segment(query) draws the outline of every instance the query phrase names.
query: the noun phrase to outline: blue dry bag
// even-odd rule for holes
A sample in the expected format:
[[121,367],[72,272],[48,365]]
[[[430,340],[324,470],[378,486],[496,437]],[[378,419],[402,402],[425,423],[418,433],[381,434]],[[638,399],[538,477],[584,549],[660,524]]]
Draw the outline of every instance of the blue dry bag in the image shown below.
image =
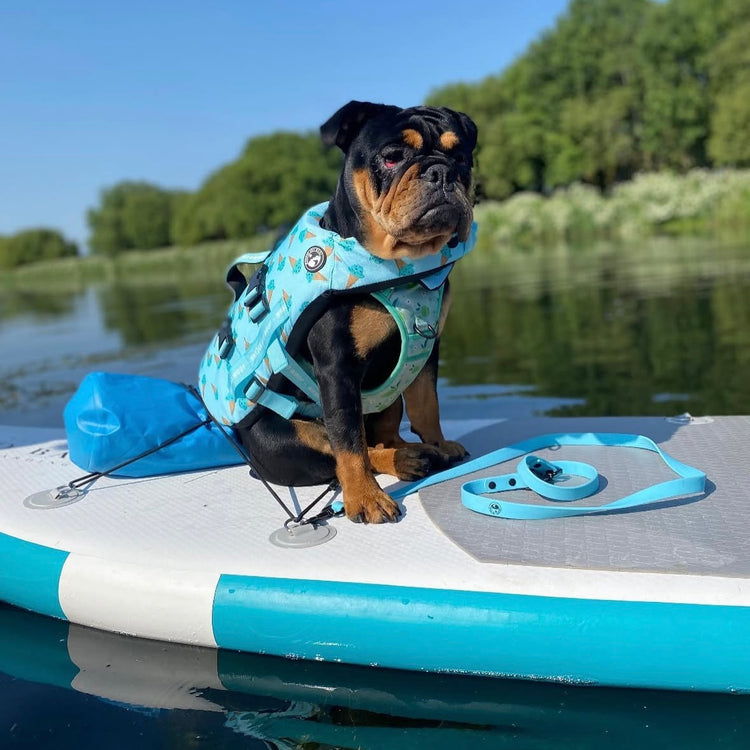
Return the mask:
[[[226,466],[243,462],[232,433],[224,431],[211,420],[198,395],[185,385],[150,377],[100,372],[87,374],[63,411],[71,461],[88,472],[110,473],[115,476],[141,477]],[[114,471],[112,469],[186,433],[177,440]]]

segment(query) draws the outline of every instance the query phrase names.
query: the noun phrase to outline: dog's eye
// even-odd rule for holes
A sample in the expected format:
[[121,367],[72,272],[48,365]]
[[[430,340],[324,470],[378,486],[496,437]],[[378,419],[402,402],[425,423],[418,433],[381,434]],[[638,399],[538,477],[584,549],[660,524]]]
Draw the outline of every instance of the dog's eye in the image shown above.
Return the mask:
[[391,169],[395,167],[404,160],[404,150],[396,149],[386,151],[381,154],[384,162],[384,166],[388,169]]
[[462,152],[456,152],[453,156],[455,162],[460,165],[463,165],[467,163],[466,155]]

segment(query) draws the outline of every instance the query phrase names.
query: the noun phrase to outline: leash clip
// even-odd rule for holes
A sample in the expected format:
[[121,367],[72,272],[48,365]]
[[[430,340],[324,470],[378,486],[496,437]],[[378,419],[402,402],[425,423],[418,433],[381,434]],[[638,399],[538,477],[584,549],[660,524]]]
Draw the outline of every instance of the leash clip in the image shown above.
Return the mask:
[[551,463],[535,455],[531,455],[526,458],[526,463],[530,471],[539,479],[548,483],[552,484],[555,478],[562,473],[562,468]]

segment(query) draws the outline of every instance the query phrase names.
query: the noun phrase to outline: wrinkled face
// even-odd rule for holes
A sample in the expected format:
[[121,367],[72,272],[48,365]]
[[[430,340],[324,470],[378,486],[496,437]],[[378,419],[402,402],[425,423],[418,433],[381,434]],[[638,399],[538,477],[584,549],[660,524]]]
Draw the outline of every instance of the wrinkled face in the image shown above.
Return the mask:
[[472,169],[472,152],[476,142],[476,128],[467,116],[445,108],[419,107],[404,109],[385,107],[383,111],[366,120],[348,146],[344,181],[351,203],[358,215],[362,229],[362,243],[372,254],[388,259],[405,257],[418,258],[440,251],[446,243],[466,240],[470,232],[473,214]]

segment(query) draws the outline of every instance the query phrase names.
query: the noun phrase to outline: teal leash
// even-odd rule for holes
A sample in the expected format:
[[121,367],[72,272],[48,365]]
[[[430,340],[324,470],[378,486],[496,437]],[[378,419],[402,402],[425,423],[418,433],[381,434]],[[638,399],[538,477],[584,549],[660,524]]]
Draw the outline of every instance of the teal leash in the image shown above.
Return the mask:
[[[516,472],[467,482],[461,486],[461,501],[469,509],[486,515],[503,518],[531,520],[606,513],[641,506],[651,505],[675,497],[705,493],[706,473],[682,463],[665,452],[652,440],[644,436],[620,433],[554,433],[535,437],[489,453],[423,479],[395,488],[389,495],[394,499],[399,499],[426,487],[463,476],[507,461],[526,456],[516,467]],[[662,482],[600,506],[569,506],[554,504],[534,504],[496,500],[487,496],[518,489],[529,488],[544,498],[560,504],[592,496],[600,488],[598,471],[591,465],[575,461],[550,462],[533,455],[525,456],[533,451],[561,446],[602,446],[636,448],[656,453],[679,478]],[[572,475],[584,477],[585,482],[576,485],[564,486],[555,483]]]

